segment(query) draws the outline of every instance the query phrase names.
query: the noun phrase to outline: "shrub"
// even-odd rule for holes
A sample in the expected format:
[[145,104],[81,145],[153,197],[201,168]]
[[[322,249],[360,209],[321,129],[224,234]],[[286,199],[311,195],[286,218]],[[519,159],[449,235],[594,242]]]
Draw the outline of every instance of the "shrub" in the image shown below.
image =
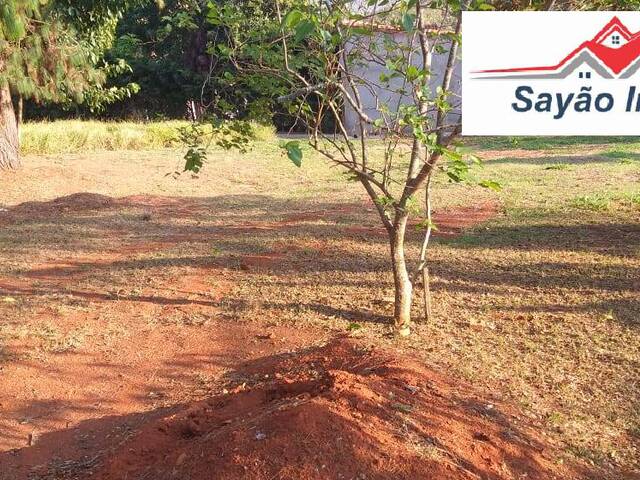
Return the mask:
[[[188,125],[187,121],[175,120],[145,123],[139,122],[112,122],[69,120],[59,120],[61,121],[25,123],[21,128],[21,153],[26,154],[45,154],[78,153],[94,151],[135,150],[150,150],[166,148],[179,148],[183,146],[179,139],[178,128]],[[269,141],[275,138],[275,127],[251,122],[255,141]]]

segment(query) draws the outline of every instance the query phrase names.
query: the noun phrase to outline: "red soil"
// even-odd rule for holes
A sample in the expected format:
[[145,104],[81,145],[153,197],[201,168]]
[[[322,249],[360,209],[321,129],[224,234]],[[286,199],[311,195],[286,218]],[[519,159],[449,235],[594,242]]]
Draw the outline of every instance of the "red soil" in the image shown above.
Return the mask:
[[[438,211],[434,211],[433,216],[433,220],[438,230],[433,232],[434,236],[449,237],[460,235],[464,230],[486,221],[498,215],[500,211],[500,204],[493,202],[486,202],[480,204],[467,207],[459,207],[454,209]],[[384,228],[376,225],[371,227],[367,226],[351,226],[344,229],[347,233],[373,235],[386,237],[387,234]],[[414,219],[409,223],[413,227],[417,225],[418,220]]]
[[445,379],[412,359],[399,360],[386,352],[370,350],[351,340],[341,339],[320,348],[289,355],[270,357],[242,367],[244,381],[228,393],[184,407],[166,416],[152,420],[106,456],[104,464],[88,477],[100,480],[119,480],[125,478],[181,478],[193,480],[226,479],[465,479],[540,479],[569,478],[570,474],[553,463],[554,449],[535,436],[505,410],[475,397],[469,388]]
[[[310,326],[293,328],[270,323],[264,318],[245,323],[228,319],[221,305],[245,269],[269,269],[302,248],[323,249],[323,242],[309,241],[294,247],[284,240],[271,243],[272,253],[242,255],[237,271],[219,266],[213,258],[200,263],[161,267],[162,278],[156,277],[153,257],[147,263],[135,256],[208,240],[262,229],[292,232],[302,223],[353,211],[337,207],[330,211],[295,212],[281,221],[221,221],[212,228],[186,228],[168,220],[161,236],[147,235],[144,219],[115,229],[107,225],[108,242],[100,249],[72,250],[24,261],[26,267],[0,278],[0,293],[34,305],[23,327],[31,333],[49,324],[61,332],[87,331],[80,348],[57,353],[40,349],[31,335],[18,338],[8,346],[9,359],[0,368],[0,480],[99,479],[258,479],[538,479],[571,478],[552,462],[557,450],[534,435],[508,408],[477,397],[471,388],[437,374],[415,360],[398,360],[390,352],[371,351],[351,340],[340,339],[320,348],[312,347],[328,333]],[[154,197],[112,198],[81,193],[49,202],[22,204],[2,214],[0,222],[11,223],[108,209],[110,214],[130,207],[144,209],[154,218],[195,220],[212,206],[195,200]],[[454,232],[494,215],[498,207],[489,205],[440,216],[439,224]],[[140,270],[147,278],[136,278],[137,290],[127,289],[131,273]],[[95,279],[111,273],[106,287]],[[84,307],[75,309],[69,298]]]

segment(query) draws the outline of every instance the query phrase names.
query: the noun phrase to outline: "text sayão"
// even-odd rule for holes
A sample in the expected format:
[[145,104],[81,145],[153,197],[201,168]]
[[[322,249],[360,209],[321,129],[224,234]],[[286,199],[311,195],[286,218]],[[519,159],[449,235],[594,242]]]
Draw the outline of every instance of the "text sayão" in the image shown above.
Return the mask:
[[[605,92],[593,93],[591,87],[584,86],[576,93],[552,93],[546,92],[536,93],[531,86],[518,86],[515,91],[515,101],[511,105],[516,112],[530,112],[551,113],[554,119],[562,119],[568,111],[574,111],[579,113],[588,112],[609,112],[615,108],[616,102],[613,94]],[[625,99],[625,112],[640,112],[640,94],[635,86],[630,86]]]

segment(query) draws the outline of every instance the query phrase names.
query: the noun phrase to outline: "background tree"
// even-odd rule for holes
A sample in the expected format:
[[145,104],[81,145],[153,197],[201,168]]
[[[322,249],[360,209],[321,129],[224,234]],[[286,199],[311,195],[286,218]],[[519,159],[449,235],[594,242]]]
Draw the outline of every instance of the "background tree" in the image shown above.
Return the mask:
[[[230,41],[223,47],[240,74],[276,78],[283,89],[279,99],[308,133],[309,145],[360,183],[373,202],[388,236],[395,291],[394,322],[397,333],[409,334],[414,286],[422,279],[427,286],[427,249],[432,230],[430,187],[434,173],[440,169],[454,182],[469,180],[470,164],[480,161],[455,142],[460,130],[459,96],[450,87],[459,51],[462,7],[458,1],[388,0],[313,2],[297,2],[284,7],[275,0],[278,27],[247,31],[241,27],[241,19],[231,11],[212,6],[208,19],[228,29]],[[416,226],[425,232],[419,256],[411,262],[406,255],[406,236],[411,216],[417,217]],[[203,166],[205,151],[190,148],[185,169],[196,171]],[[294,164],[300,166],[304,158],[300,142],[290,141],[283,145]],[[356,140],[343,119],[344,105],[356,113]],[[432,71],[434,55],[445,55],[443,72]],[[381,67],[383,72],[377,79],[366,74],[367,68]],[[495,182],[481,181],[484,187],[499,188]],[[327,132],[327,117],[334,122],[334,130]],[[374,99],[369,102],[362,101],[365,93]],[[473,8],[489,8],[476,2]],[[375,141],[370,140],[371,132],[378,135]],[[306,55],[296,56],[302,50]]]
[[110,96],[117,96],[121,93],[114,91],[108,92],[101,98],[97,89],[104,81],[109,67],[99,63],[103,52],[111,44],[116,23],[125,9],[144,0],[4,0],[0,6],[0,168],[16,168],[19,164],[19,142],[16,111],[13,98],[32,98],[38,101],[79,102],[84,101],[84,92],[91,92],[93,101],[97,104]]
[[120,118],[184,117],[188,108],[200,103],[202,88],[213,58],[207,51],[207,44],[214,39],[210,35],[211,28],[206,21],[206,3],[201,0],[169,0],[160,8],[155,4],[146,4],[132,10],[118,23],[114,45],[107,53],[107,59],[113,62],[122,58],[132,69],[114,79],[113,84],[120,87],[133,82],[140,86],[140,94],[124,102],[118,102],[107,109],[108,116]]
[[[122,60],[131,68],[108,80],[107,85],[122,88],[132,84],[140,85],[140,92],[134,96],[107,106],[99,115],[111,118],[127,118],[140,119],[197,117],[205,109],[227,119],[251,119],[286,127],[285,109],[276,103],[272,89],[257,77],[238,76],[236,68],[222,51],[228,40],[226,27],[209,20],[208,0],[168,0],[160,7],[152,3],[133,8],[118,22],[114,44],[104,56],[109,63],[116,64]],[[241,13],[243,29],[263,29],[265,24],[278,26],[272,0],[215,0],[216,8]],[[82,108],[68,111],[65,116],[90,116],[94,113]],[[39,114],[47,116],[62,116],[65,112],[48,108]],[[37,113],[30,110],[30,119]]]

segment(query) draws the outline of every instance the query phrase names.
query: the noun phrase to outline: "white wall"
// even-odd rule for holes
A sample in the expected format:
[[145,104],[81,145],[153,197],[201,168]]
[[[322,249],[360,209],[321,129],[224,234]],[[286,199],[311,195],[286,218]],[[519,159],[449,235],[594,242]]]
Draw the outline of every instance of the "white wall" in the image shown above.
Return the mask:
[[[395,92],[402,88],[402,78],[392,80],[389,89],[383,88],[377,88],[374,95],[368,88],[362,86],[358,88],[365,111],[373,120],[380,116],[378,103],[386,103],[391,111],[396,111],[399,104],[414,104],[410,91],[404,94]],[[432,60],[430,84],[431,90],[435,95],[436,87],[441,85],[448,58],[449,41],[444,39],[439,42],[445,51],[441,53],[433,53]],[[363,59],[362,65],[352,66],[352,73],[362,77],[372,84],[380,84],[379,80],[381,73],[390,73],[384,66]],[[345,125],[350,135],[358,136],[359,132],[358,117],[354,109],[346,101],[344,115]],[[406,33],[398,33],[388,34],[380,33],[376,40],[378,45],[379,55],[384,56],[383,35],[391,36],[396,44],[407,44]],[[450,86],[450,90],[460,96],[461,90],[461,63],[459,57],[456,62]],[[460,115],[460,98],[449,97],[449,102],[456,107],[450,114],[451,121],[456,121]],[[415,65],[422,69],[421,62]],[[372,127],[368,130],[371,134]]]

